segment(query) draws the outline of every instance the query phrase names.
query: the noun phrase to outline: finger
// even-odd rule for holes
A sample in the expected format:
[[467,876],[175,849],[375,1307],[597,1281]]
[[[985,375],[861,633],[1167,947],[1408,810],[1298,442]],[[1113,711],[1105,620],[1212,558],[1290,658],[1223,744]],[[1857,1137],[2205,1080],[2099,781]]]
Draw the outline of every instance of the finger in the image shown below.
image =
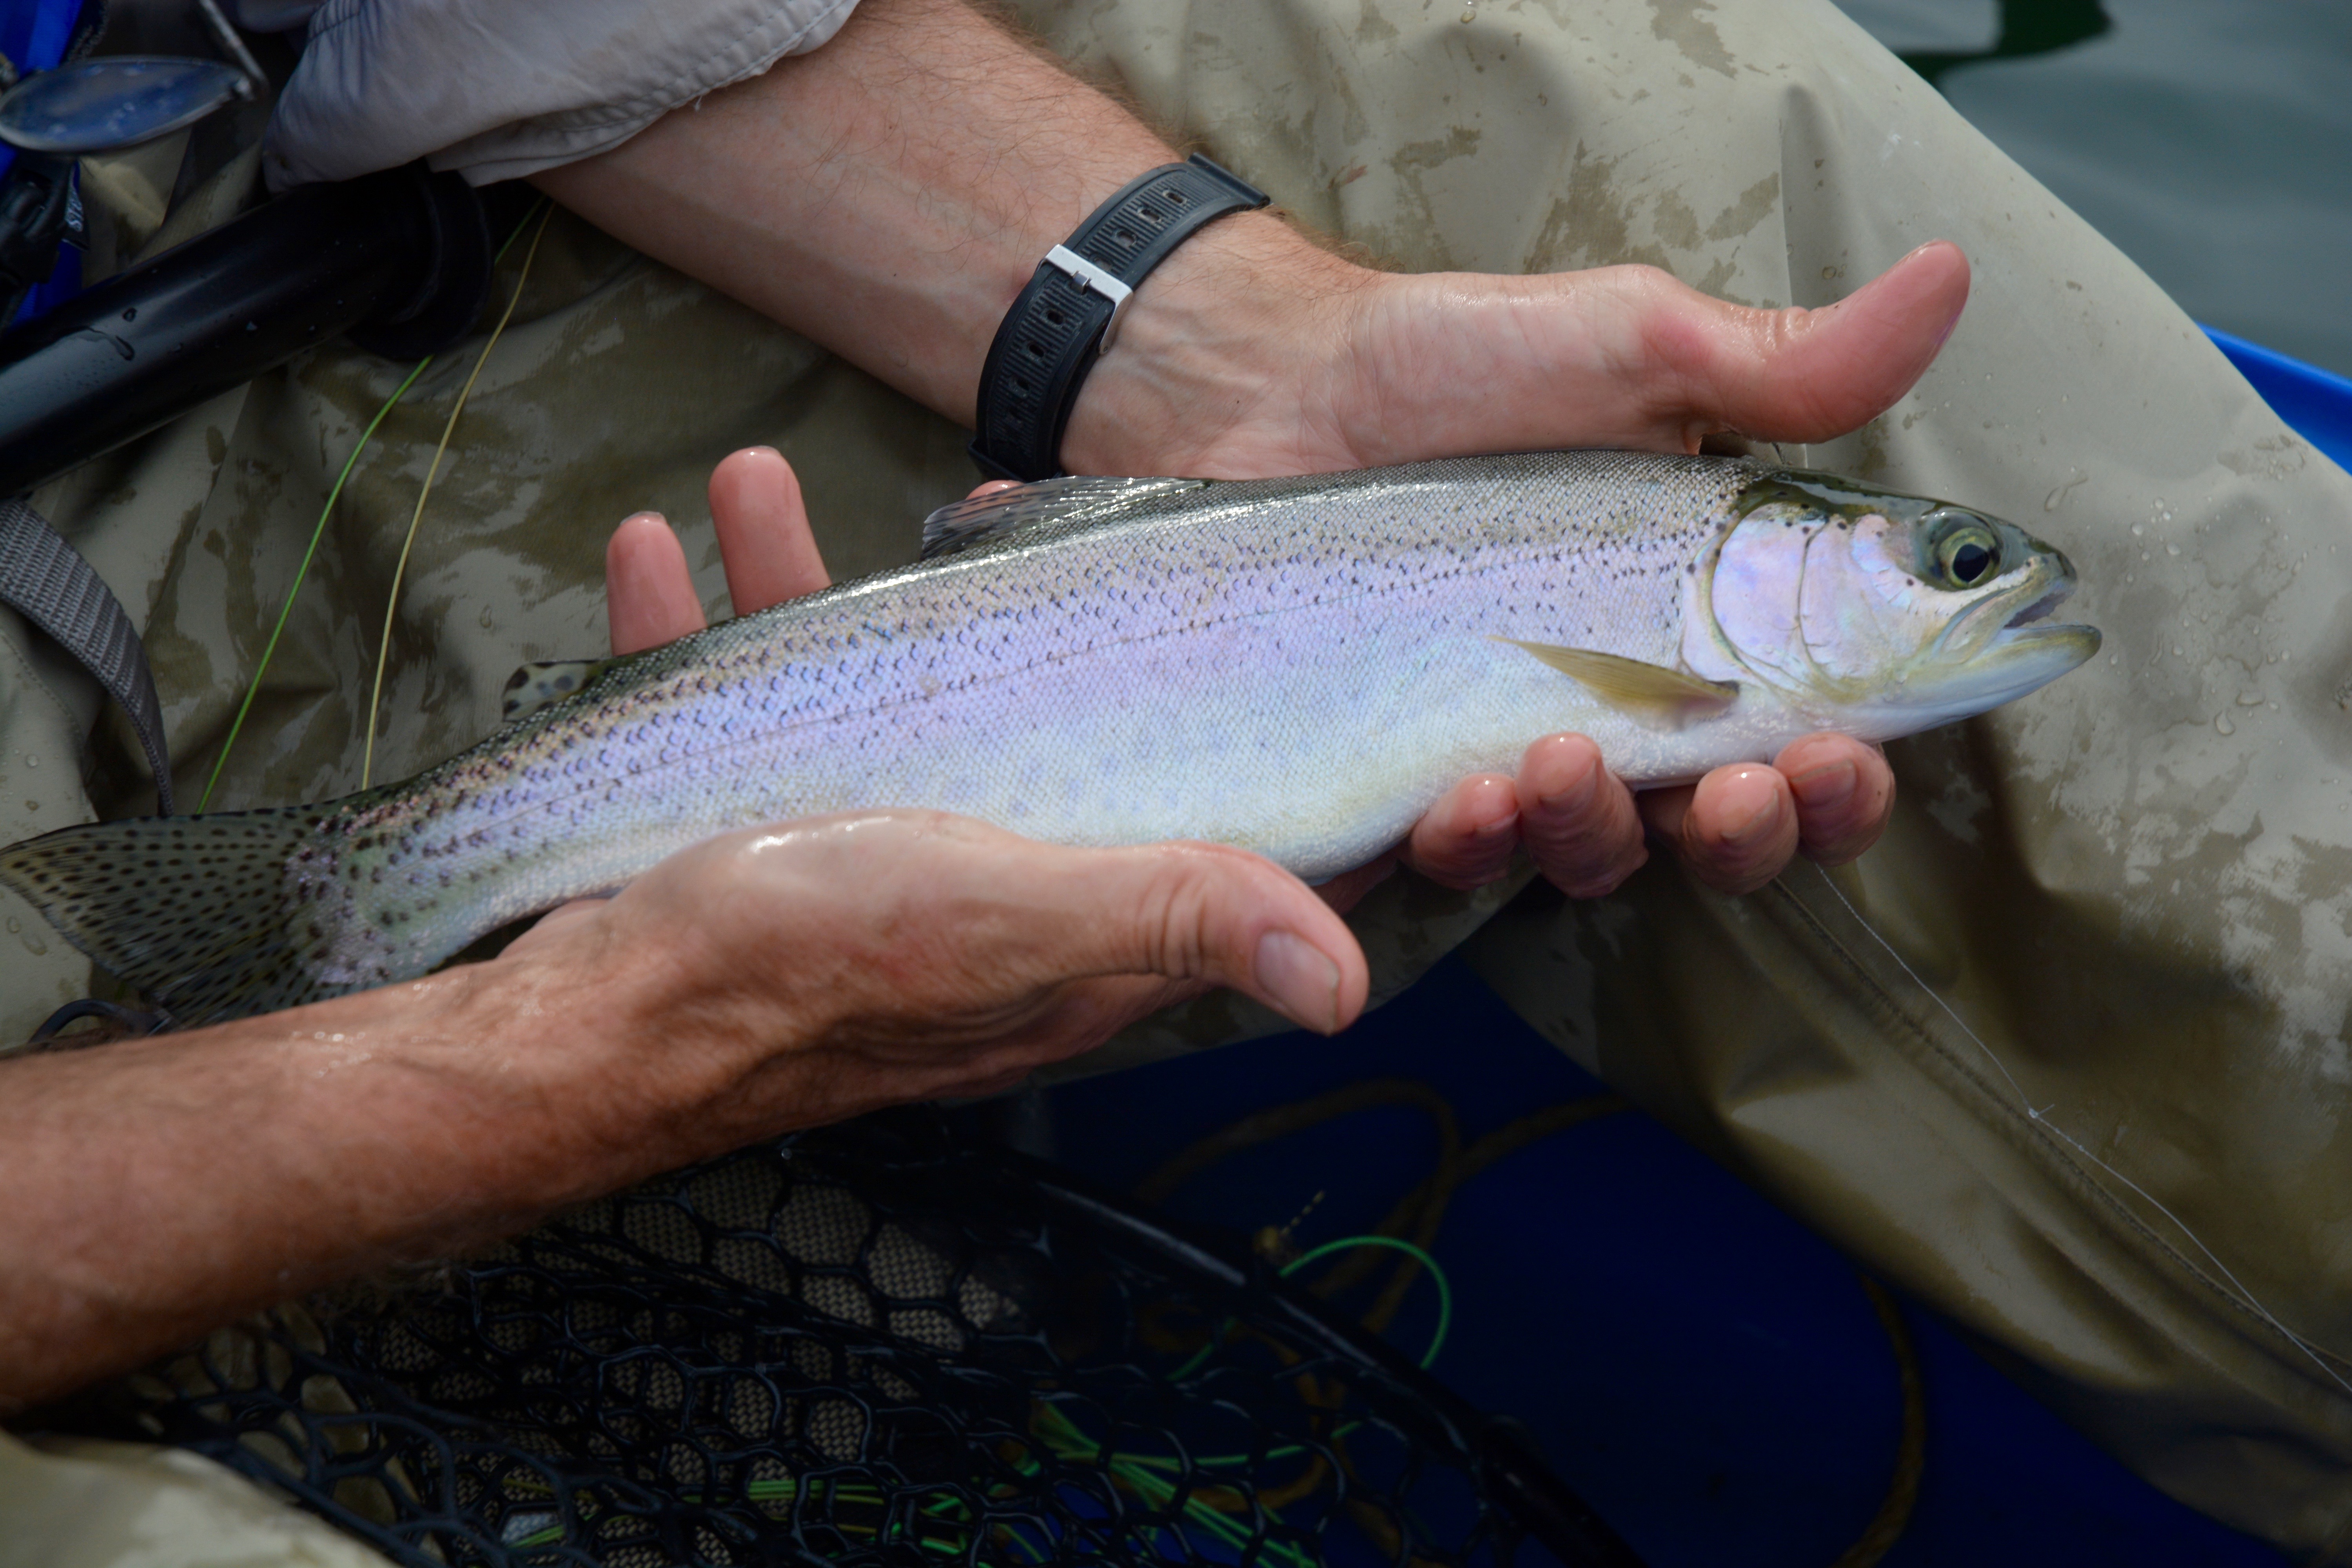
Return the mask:
[[1457,784],[1422,816],[1412,831],[1402,856],[1407,865],[1443,886],[1465,889],[1482,886],[1505,875],[1517,847],[1519,807],[1514,781],[1504,774],[1479,774]]
[[1710,887],[1733,894],[1751,892],[1775,878],[1795,853],[1798,841],[1797,815],[1789,782],[1778,770],[1762,764],[1735,764],[1708,773],[1694,789],[1654,791],[1642,799],[1643,814],[1660,833],[1675,843],[1695,874]]
[[978,499],[1018,487],[1017,481],[1006,480],[985,480],[976,486],[968,493],[967,500]]
[[1066,979],[1097,974],[1141,974],[1204,981],[1243,991],[1306,1028],[1330,1035],[1359,1016],[1369,992],[1369,971],[1360,948],[1340,917],[1299,879],[1256,856],[1214,845],[1163,844],[1118,850],[1070,850],[1024,844],[1022,872],[1038,915],[1029,925],[1037,952]]
[[614,655],[628,655],[658,647],[704,628],[705,621],[680,543],[658,513],[640,512],[624,521],[607,543],[606,566],[610,642]]
[[737,615],[752,613],[827,586],[830,581],[810,528],[804,500],[795,474],[782,455],[772,447],[755,447],[732,453],[715,467],[707,490],[732,605]]
[[1612,889],[1647,860],[1642,821],[1632,792],[1604,766],[1598,746],[1583,736],[1560,734],[1537,742],[1525,754],[1517,784],[1521,837],[1544,875],[1573,898],[1597,897]]
[[1681,412],[1685,447],[1695,451],[1699,437],[1725,427],[1768,440],[1820,441],[1853,430],[1896,403],[1920,377],[1957,324],[1969,292],[1969,268],[1964,253],[1948,241],[1921,246],[1846,299],[1818,310],[1760,310],[1730,306],[1669,281],[1655,283],[1660,294],[1643,323],[1643,341],[1670,373],[1654,384],[1668,418]]
[[1825,865],[1840,865],[1857,858],[1874,843],[1888,823],[1895,795],[1895,777],[1883,754],[1875,748],[1843,735],[1820,733],[1794,742],[1776,757],[1775,767],[1789,780],[1798,816],[1800,847],[1807,857]]

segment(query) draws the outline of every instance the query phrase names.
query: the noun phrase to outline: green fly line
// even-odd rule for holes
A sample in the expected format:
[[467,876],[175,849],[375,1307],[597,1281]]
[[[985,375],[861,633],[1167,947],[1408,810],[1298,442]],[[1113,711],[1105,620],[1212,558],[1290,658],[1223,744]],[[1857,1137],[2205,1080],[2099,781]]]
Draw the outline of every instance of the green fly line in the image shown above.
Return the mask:
[[419,362],[375,412],[347,459],[325,501],[254,673],[221,746],[196,807],[198,814],[205,810],[216,787],[227,758],[262,685],[263,679],[319,546],[337,500],[373,434],[401,397],[433,362],[431,355]]
[[[198,813],[205,811],[218,784],[227,758],[256,699],[340,495],[373,434],[399,400],[435,361],[430,354],[420,361],[379,407],[366,426],[327,496],[270,635],[220,749],[196,807]],[[493,268],[501,260],[533,214],[528,213],[507,236],[493,258]]]
[[[1430,1275],[1439,1293],[1438,1321],[1431,1342],[1418,1363],[1423,1371],[1430,1369],[1443,1347],[1450,1327],[1453,1301],[1451,1285],[1443,1269],[1426,1249],[1402,1238],[1375,1233],[1326,1242],[1284,1266],[1279,1274],[1286,1278],[1320,1259],[1342,1251],[1368,1247],[1381,1248],[1406,1253]],[[1224,1331],[1223,1328],[1171,1376],[1180,1380],[1192,1373],[1211,1356]]]
[[389,647],[405,569],[441,460],[475,384],[521,298],[541,238],[552,214],[552,205],[542,203],[539,222],[517,277],[513,292],[458,394],[438,441],[402,546],[389,594],[367,711],[361,788],[365,790],[372,782],[373,753]]

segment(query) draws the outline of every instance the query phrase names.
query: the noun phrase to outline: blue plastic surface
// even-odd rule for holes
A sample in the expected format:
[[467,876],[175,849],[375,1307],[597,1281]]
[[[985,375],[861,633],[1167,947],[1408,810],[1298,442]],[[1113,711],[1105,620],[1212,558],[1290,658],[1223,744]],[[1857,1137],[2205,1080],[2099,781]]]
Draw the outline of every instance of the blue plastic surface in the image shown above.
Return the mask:
[[[60,62],[81,11],[83,0],[0,0],[0,49],[22,75],[52,68]],[[0,179],[5,177],[17,155],[14,149],[0,143]]]
[[[1656,1568],[1824,1568],[1858,1537],[1884,1496],[1898,1438],[1900,1396],[1890,1347],[1851,1266],[1837,1251],[1647,1117],[1629,1110],[1559,1133],[1497,1163],[1459,1191],[1434,1246],[1455,1287],[1455,1321],[1435,1373],[1479,1405],[1528,1420],[1556,1466]],[[1465,1142],[1532,1110],[1603,1089],[1520,1023],[1458,960],[1448,960],[1411,992],[1334,1041],[1295,1034],[1071,1086],[1048,1096],[1058,1159],[1122,1189],[1186,1144],[1250,1111],[1384,1075],[1433,1083],[1457,1109]],[[2160,1495],[2026,1394],[1929,1311],[1908,1308],[1924,1369],[1928,1429],[1927,1469],[1910,1530],[1884,1562],[1887,1568],[1981,1568],[1984,1563],[2278,1568],[2283,1557]],[[1186,1218],[1245,1233],[1311,1212],[1293,1234],[1303,1246],[1366,1230],[1433,1165],[1436,1144],[1428,1117],[1412,1109],[1369,1110],[1220,1162],[1166,1205]],[[1416,1354],[1433,1328],[1432,1293],[1423,1286],[1391,1331],[1391,1341]]]
[[[0,52],[16,64],[20,74],[52,68],[61,61],[79,16],[84,0],[0,0]],[[58,264],[50,278],[29,291],[12,321],[28,320],[79,290],[80,258],[68,247],[62,247]],[[17,155],[15,149],[0,142],[0,181],[5,181]],[[13,323],[0,321],[0,328]]]
[[2352,470],[2352,380],[2305,363],[2219,330],[2210,327],[2202,329],[2277,414],[2308,441],[2340,466]]

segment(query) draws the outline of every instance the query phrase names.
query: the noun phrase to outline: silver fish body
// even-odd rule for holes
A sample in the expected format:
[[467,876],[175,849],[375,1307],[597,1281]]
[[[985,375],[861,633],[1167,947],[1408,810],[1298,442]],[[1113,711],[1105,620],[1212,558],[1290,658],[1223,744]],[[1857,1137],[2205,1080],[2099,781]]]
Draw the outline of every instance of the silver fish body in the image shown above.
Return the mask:
[[[676,849],[734,827],[857,807],[940,807],[1055,842],[1100,847],[1188,837],[1241,846],[1319,880],[1391,846],[1452,783],[1473,772],[1512,769],[1530,741],[1565,730],[1592,736],[1616,772],[1639,785],[1688,778],[1827,727],[1877,740],[1990,705],[2080,662],[2096,633],[2032,625],[2072,584],[2063,558],[1995,520],[1738,460],[1573,453],[1444,461],[1358,473],[1248,482],[1059,482],[950,511],[966,522],[1043,515],[938,557],[741,618],[607,668],[583,689],[415,779],[320,807],[71,828],[0,854],[0,872],[82,947],[188,1023],[252,1012],[421,973],[481,934],[569,898],[616,888]],[[1844,595],[1945,595],[1951,604],[1872,605],[1864,637],[1947,637],[1975,615],[1972,687],[1955,700],[1945,674],[1839,653]],[[1889,574],[1918,572],[1962,525],[2006,582],[2000,599]],[[1787,614],[1726,614],[1717,587],[1787,597]],[[199,863],[234,868],[235,893],[208,892]],[[137,891],[108,869],[161,858]]]

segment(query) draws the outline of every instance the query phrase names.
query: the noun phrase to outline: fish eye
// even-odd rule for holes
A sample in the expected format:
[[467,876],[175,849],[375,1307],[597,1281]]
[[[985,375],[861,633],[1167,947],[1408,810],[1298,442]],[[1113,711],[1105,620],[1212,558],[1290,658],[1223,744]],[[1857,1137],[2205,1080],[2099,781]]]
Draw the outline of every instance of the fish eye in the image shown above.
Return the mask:
[[1933,556],[1946,581],[1957,587],[1971,587],[1990,576],[2000,564],[2000,544],[1997,535],[1982,521],[1965,513],[1949,518],[1948,525],[1934,537]]

